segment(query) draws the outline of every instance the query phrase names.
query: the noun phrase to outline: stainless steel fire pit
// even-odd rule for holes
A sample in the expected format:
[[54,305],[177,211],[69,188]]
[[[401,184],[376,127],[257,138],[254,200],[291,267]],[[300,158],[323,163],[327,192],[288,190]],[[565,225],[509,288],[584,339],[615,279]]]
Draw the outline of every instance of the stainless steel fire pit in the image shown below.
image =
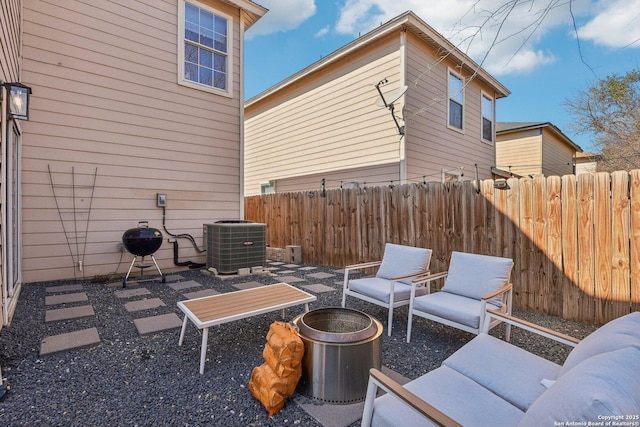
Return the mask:
[[338,307],[329,307],[313,310],[296,317],[293,321],[297,326],[305,348],[302,366],[303,371],[298,387],[298,392],[310,398],[334,404],[349,404],[365,400],[369,371],[371,367],[381,368],[381,337],[383,328],[380,322],[367,314],[356,310]]

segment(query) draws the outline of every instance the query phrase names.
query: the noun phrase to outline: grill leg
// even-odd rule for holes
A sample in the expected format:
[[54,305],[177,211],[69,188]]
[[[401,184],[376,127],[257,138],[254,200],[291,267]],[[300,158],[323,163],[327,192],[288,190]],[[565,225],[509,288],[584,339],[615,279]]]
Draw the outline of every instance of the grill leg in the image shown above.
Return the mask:
[[127,273],[124,279],[123,280],[123,289],[124,287],[125,289],[127,280],[136,261],[137,257],[138,256],[134,256],[134,257],[129,268]]
[[154,255],[151,255],[151,257],[157,270],[160,275],[162,283],[166,283],[166,278],[162,273],[155,259]]

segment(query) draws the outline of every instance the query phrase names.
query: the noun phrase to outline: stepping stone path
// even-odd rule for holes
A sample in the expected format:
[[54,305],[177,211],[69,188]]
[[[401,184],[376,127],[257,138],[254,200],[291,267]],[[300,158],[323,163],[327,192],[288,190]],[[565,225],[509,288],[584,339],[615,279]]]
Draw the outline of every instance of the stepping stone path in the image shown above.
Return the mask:
[[101,342],[96,327],[57,335],[44,338],[41,343],[40,356],[52,354],[72,349],[89,348],[97,345]]
[[[45,312],[45,323],[68,321],[95,316],[95,312],[81,283],[47,287],[44,304],[48,308]],[[88,348],[102,343],[97,330],[93,327],[46,337],[41,340],[40,356],[53,354],[74,349]],[[113,288],[113,295],[117,300],[121,300],[126,311],[133,314],[145,311],[158,309],[167,305],[159,298],[147,297],[152,294],[146,287],[136,287],[138,284],[135,279],[127,282],[127,288],[122,288],[121,282],[106,284],[107,288]],[[167,308],[168,313],[132,319],[139,336],[180,328],[183,322],[171,308]],[[294,273],[310,273],[305,276],[310,279],[325,279],[335,275],[321,272],[311,273],[318,267],[303,266],[281,262],[271,262],[264,270],[288,269],[271,275],[277,281],[290,283],[307,282],[306,279],[290,275]],[[216,290],[209,288],[202,289],[203,285],[193,280],[185,280],[181,275],[170,275],[165,277],[166,285],[187,299],[199,298],[219,294]],[[307,284],[302,287],[316,293],[335,291],[337,289],[321,284]],[[232,285],[235,289],[242,290],[266,285],[256,280]],[[68,322],[72,328],[73,322]]]
[[[49,307],[62,306],[61,308],[48,308],[45,312],[45,323],[51,323],[95,316],[95,311],[91,304],[77,305],[83,303],[88,303],[88,297],[82,284],[53,286],[45,288],[45,306]],[[48,355],[70,350],[92,347],[101,343],[97,329],[94,327],[46,337],[42,339],[40,349],[40,356]],[[144,335],[181,327],[182,322],[174,312],[132,320],[139,334]],[[108,284],[107,288],[119,288],[112,293],[117,299],[124,299],[147,296],[152,293],[147,288],[130,288],[138,284],[134,281],[126,283],[130,287],[122,290],[120,282]],[[123,305],[127,312],[132,313],[167,306],[160,298],[145,298],[134,301],[127,302]],[[167,285],[177,290],[203,286],[195,281],[178,282],[183,278],[179,275],[166,276]],[[210,295],[217,292],[213,290],[204,290],[197,294],[203,296]],[[74,304],[70,307],[64,306],[68,304]]]
[[86,305],[82,306],[66,308],[50,310],[47,310],[45,314],[45,323],[52,322],[61,321],[80,318],[85,317],[94,316],[95,314],[93,307],[90,305]]
[[[91,328],[46,337],[41,341],[40,354],[41,356],[69,350],[89,347],[100,344],[100,339],[96,328]],[[55,293],[55,295],[45,295],[45,306],[53,306],[78,303],[88,302],[88,298],[85,292],[76,292],[84,290],[81,284],[46,287],[45,292],[49,294]],[[75,306],[52,309],[45,310],[45,323],[57,322],[95,316],[94,308],[89,304]]]
[[179,328],[182,326],[182,321],[175,313],[163,314],[165,315],[153,316],[144,318],[134,319],[134,323],[140,335],[145,335],[170,329]]
[[49,306],[50,305],[57,305],[71,303],[88,301],[88,297],[87,297],[86,293],[83,292],[79,293],[68,294],[56,295],[45,296],[45,305]]
[[132,312],[146,310],[156,308],[161,306],[165,306],[164,302],[158,298],[150,298],[131,302],[124,304],[125,308],[128,312]]
[[212,289],[207,289],[199,291],[196,292],[184,293],[183,296],[188,299],[192,299],[210,296],[214,295],[219,294],[219,292]]

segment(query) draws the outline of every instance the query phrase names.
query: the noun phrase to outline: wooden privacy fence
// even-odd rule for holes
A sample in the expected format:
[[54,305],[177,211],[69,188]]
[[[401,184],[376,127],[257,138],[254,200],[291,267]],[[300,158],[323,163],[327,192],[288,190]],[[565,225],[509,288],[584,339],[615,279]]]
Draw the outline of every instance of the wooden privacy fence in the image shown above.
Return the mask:
[[609,173],[509,179],[505,189],[494,188],[494,180],[417,184],[359,189],[300,192],[247,197],[245,201],[245,219],[267,223],[267,241],[270,246],[300,245],[304,262],[335,266],[341,266],[364,261],[381,259],[386,242],[429,248],[433,250],[431,272],[445,271],[452,250],[513,258],[514,307],[596,324],[600,324],[640,308],[640,170]]

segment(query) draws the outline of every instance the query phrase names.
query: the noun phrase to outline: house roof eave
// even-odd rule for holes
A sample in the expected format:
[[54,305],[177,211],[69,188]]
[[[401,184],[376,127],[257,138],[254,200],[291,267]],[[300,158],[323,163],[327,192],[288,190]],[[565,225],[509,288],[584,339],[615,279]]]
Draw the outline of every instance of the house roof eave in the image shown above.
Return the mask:
[[573,148],[576,152],[583,152],[583,149],[579,145],[574,142],[557,127],[552,122],[497,122],[497,128],[502,128],[496,131],[496,135],[509,134],[507,133],[515,132],[538,129],[548,128],[560,138],[564,142]]
[[238,8],[246,13],[247,19],[245,23],[245,30],[249,28],[259,20],[264,14],[268,12],[268,9],[250,0],[221,0],[224,2]]
[[393,32],[404,28],[412,32],[429,44],[438,47],[444,47],[452,58],[480,79],[494,88],[497,98],[509,96],[510,91],[470,58],[412,12],[407,11],[344,46],[255,96],[245,102],[246,108],[264,99],[284,88],[325,67],[343,58],[353,52]]

